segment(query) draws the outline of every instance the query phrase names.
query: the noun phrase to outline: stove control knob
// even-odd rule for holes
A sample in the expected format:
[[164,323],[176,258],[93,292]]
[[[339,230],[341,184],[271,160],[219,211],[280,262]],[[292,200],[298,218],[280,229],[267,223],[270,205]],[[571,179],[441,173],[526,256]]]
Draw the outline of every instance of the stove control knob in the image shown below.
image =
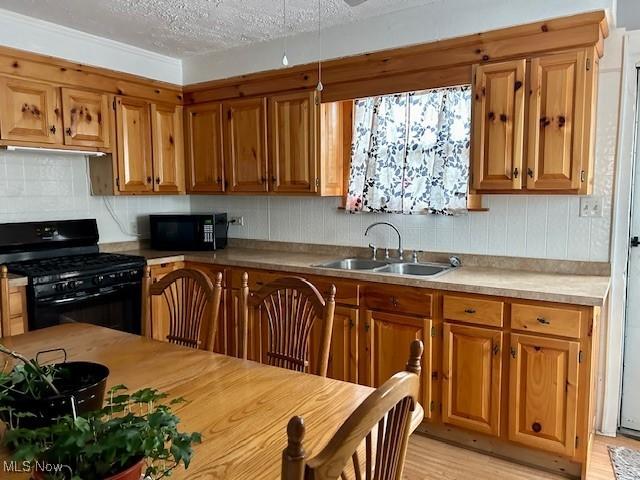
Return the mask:
[[69,290],[75,290],[78,286],[78,282],[74,281],[69,281],[68,283],[67,281],[66,289]]
[[132,270],[129,272],[129,276],[132,278],[136,278],[138,274],[138,271],[134,270]]
[[54,285],[54,290],[58,292],[62,292],[65,288],[65,284],[61,283],[59,283]]
[[93,278],[93,283],[96,285],[100,285],[102,284],[104,280],[104,276],[100,275],[97,276]]

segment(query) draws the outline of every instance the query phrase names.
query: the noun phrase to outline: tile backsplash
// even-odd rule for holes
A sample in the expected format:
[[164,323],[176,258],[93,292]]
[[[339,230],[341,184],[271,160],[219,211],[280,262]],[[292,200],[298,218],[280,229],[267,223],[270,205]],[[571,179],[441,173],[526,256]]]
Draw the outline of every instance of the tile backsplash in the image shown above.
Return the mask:
[[[144,237],[148,237],[148,224],[145,214],[162,212],[190,211],[190,199],[185,196],[175,196],[96,197],[90,195],[85,157],[78,155],[32,152],[14,152],[0,151],[0,223],[60,219],[97,218],[101,243],[132,240],[137,237],[126,233],[138,234]],[[106,208],[108,201],[122,226],[122,230]]]

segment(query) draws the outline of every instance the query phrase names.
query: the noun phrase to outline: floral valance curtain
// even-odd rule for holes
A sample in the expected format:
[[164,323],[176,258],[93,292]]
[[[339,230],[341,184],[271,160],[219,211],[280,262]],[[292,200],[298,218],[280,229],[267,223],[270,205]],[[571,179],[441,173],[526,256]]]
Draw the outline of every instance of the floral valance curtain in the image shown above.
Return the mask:
[[351,212],[362,211],[411,214],[422,213],[454,214],[465,212],[468,188],[471,116],[471,87],[461,86],[361,99],[356,101],[351,167],[347,207]]

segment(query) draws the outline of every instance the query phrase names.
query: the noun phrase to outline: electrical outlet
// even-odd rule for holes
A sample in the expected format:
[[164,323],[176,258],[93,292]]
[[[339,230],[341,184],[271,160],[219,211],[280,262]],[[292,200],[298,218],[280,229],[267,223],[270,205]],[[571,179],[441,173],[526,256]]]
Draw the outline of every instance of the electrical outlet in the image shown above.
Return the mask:
[[240,226],[244,226],[244,217],[242,216],[231,216],[229,222],[231,225]]
[[580,202],[580,217],[602,217],[603,213],[602,210],[603,206],[602,197],[593,195],[595,196],[589,196],[581,197]]

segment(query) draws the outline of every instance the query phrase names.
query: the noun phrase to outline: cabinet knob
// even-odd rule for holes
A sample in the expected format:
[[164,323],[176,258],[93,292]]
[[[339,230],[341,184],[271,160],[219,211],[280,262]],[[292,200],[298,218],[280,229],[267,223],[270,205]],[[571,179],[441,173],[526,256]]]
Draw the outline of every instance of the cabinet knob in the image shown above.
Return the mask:
[[66,130],[66,134],[67,136],[71,136],[72,134],[71,128],[67,128]]
[[277,182],[277,179],[275,175],[274,174],[271,178],[272,182],[275,183]]
[[542,429],[542,425],[540,423],[536,422],[534,422],[531,427],[532,429],[535,433],[539,433]]
[[161,180],[160,177],[157,177],[156,180],[156,184],[160,184]]
[[465,313],[470,314],[475,314],[476,312],[476,310],[472,308],[468,308],[464,310]]
[[53,134],[55,134],[57,130],[55,125],[52,125],[50,128],[50,132]]
[[148,176],[146,180],[148,182],[146,183],[151,183],[152,181],[152,177],[150,176]]
[[547,325],[548,325],[551,323],[543,317],[538,317],[537,320],[540,324]]
[[391,304],[395,307],[397,307],[399,306],[399,302],[395,296],[392,296],[390,299]]
[[221,184],[222,182],[222,181],[221,177],[218,177],[216,181],[217,181],[218,184]]
[[514,178],[518,178],[519,174],[519,170],[516,166],[516,168],[514,168],[513,174]]
[[527,175],[531,178],[535,177],[534,176],[534,173],[532,169],[530,168],[528,168],[527,171]]

